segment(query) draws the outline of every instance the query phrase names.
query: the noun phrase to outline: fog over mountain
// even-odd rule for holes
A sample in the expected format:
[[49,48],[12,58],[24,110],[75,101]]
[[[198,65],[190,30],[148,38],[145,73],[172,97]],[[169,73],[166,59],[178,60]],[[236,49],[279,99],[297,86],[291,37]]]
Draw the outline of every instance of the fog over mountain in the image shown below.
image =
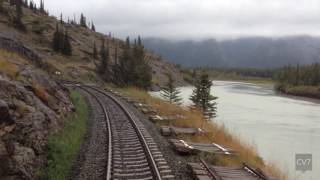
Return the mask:
[[212,39],[201,41],[172,41],[161,39],[150,38],[144,40],[145,46],[150,49],[158,53],[171,62],[185,66],[198,67],[202,66],[205,67],[236,67],[243,68],[247,67],[252,68],[274,68],[284,66],[290,64],[308,64],[316,62],[320,62],[320,38],[317,38],[309,36],[297,36],[293,37],[273,38],[254,37],[248,38],[242,38],[231,40],[217,41]]

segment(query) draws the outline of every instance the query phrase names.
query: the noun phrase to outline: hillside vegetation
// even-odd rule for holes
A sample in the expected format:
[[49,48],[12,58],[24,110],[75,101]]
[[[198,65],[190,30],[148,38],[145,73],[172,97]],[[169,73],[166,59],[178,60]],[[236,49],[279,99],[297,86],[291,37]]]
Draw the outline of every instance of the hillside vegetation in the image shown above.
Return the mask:
[[[125,42],[110,35],[105,35],[95,31],[91,28],[86,27],[82,24],[71,21],[69,22],[65,22],[57,19],[56,17],[50,16],[45,12],[24,7],[22,9],[23,14],[21,20],[24,27],[23,30],[17,27],[13,20],[15,16],[16,12],[15,6],[10,6],[8,2],[5,1],[3,5],[4,11],[0,12],[0,37],[4,37],[12,39],[22,44],[40,55],[41,59],[48,65],[46,70],[53,74],[57,71],[62,73],[59,78],[64,78],[68,79],[86,81],[99,81],[100,79],[96,74],[96,66],[93,57],[94,44],[99,51],[103,41],[108,45],[110,60],[110,64],[114,64],[116,58],[120,58],[122,55]],[[179,71],[174,66],[169,63],[164,61],[161,57],[146,50],[144,51],[145,59],[152,68],[152,85],[155,87],[163,85],[166,76],[165,74],[169,72],[173,74],[177,84],[183,85],[184,83]],[[72,55],[67,56],[62,53],[57,52],[52,49],[52,41],[55,34],[57,24],[63,33],[67,33],[72,49]]]

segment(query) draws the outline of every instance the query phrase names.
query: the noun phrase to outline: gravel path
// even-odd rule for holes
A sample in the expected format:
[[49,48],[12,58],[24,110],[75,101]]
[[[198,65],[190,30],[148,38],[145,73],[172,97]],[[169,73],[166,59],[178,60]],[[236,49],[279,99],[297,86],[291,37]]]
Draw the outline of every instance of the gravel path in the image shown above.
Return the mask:
[[106,175],[107,153],[107,132],[106,123],[104,119],[103,112],[102,108],[99,105],[96,100],[91,97],[87,92],[80,90],[81,93],[86,99],[90,108],[90,117],[89,115],[87,134],[84,142],[81,147],[81,149],[73,168],[70,179],[74,180],[85,179],[90,179],[94,180],[105,179]]

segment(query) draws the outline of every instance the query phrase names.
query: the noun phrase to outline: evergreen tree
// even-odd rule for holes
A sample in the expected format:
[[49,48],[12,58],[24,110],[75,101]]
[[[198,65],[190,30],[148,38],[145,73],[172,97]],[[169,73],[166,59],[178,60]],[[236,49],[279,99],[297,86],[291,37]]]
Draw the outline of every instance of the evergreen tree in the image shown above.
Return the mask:
[[295,84],[297,87],[300,83],[299,84],[300,80],[300,66],[298,62],[297,64],[296,71],[295,75],[296,73]]
[[71,44],[69,38],[68,32],[66,31],[65,31],[63,39],[63,46],[62,51],[61,49],[62,54],[69,56],[72,55],[72,49]]
[[92,21],[91,26],[91,30],[95,32],[96,31],[94,23]]
[[192,79],[192,84],[195,85],[197,80],[197,72],[195,68],[194,70],[193,68],[191,77]]
[[[114,57],[114,65],[112,66],[113,74],[113,82],[116,84],[123,84],[122,79],[118,78],[118,76],[119,78],[121,74],[120,71],[118,57],[118,45],[116,42],[115,46]],[[122,82],[119,82],[120,81]]]
[[63,32],[64,31],[60,30],[58,24],[56,24],[56,29],[53,36],[52,43],[52,49],[57,52],[61,52],[63,54],[68,56],[72,55],[72,47],[70,42],[70,38],[67,31]]
[[216,115],[216,104],[215,99],[216,101],[217,97],[211,95],[211,88],[213,84],[212,83],[209,79],[209,78],[208,74],[204,74],[204,72],[197,81],[195,87],[191,96],[190,99],[194,104],[194,106],[198,108],[203,112],[204,116],[213,117]]
[[24,0],[23,4],[25,8],[26,6],[28,8],[29,3],[28,0]]
[[60,17],[60,24],[63,24],[63,16],[61,12]]
[[61,35],[58,24],[56,24],[56,29],[53,36],[52,45],[53,50],[58,52],[60,50],[60,46],[61,42],[60,44],[61,39]]
[[123,52],[119,59],[117,72],[119,73],[117,78],[121,79],[121,81],[115,82],[120,86],[126,86],[132,84],[132,81],[130,81],[133,76],[133,72],[134,66],[133,68],[130,64],[132,61],[131,50],[130,45],[130,41],[129,37],[127,37],[123,50]]
[[109,61],[109,51],[108,42],[107,45],[107,49],[105,46],[105,41],[103,38],[102,43],[100,51],[100,63],[97,69],[99,75],[100,74],[104,79],[104,80],[108,81],[109,79],[108,77],[109,73],[108,69]]
[[137,78],[136,86],[146,89],[150,87],[152,83],[152,69],[149,64],[149,62],[145,59],[144,48],[142,41],[140,36],[138,36],[136,51],[134,56],[136,65],[136,69],[135,73]]
[[87,28],[86,17],[82,14],[84,13],[81,13],[80,22],[80,26]]
[[44,0],[40,0],[40,9],[39,9],[41,13],[45,13],[44,4]]
[[3,4],[4,0],[0,0],[0,12],[3,12],[4,11]]
[[32,11],[34,7],[34,4],[32,0],[29,2],[29,7]]
[[93,50],[93,57],[94,59],[98,59],[98,54],[95,42],[94,41]]
[[181,93],[174,85],[174,79],[172,78],[172,74],[168,73],[167,75],[168,79],[168,81],[165,87],[162,88],[162,92],[161,94],[163,98],[172,104],[180,104],[182,99],[181,100],[180,93]]
[[17,23],[21,24],[22,22],[21,23],[21,18],[23,14],[22,9],[22,0],[15,0],[16,8],[16,19]]

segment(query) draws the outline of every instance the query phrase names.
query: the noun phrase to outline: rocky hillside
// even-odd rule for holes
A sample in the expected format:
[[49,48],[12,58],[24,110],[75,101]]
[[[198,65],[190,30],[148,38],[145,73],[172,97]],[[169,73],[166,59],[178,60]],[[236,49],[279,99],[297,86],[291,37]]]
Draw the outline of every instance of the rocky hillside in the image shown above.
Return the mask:
[[[17,30],[10,20],[10,14],[14,14],[15,9],[5,2],[5,8],[9,11],[9,15],[0,13],[0,37],[4,37],[12,39],[22,44],[37,53],[42,61],[42,64],[46,64],[46,70],[53,74],[56,71],[62,72],[62,78],[77,80],[98,81],[95,71],[95,64],[92,58],[92,56],[94,41],[99,50],[103,38],[106,40],[110,48],[111,61],[114,61],[115,51],[116,46],[119,48],[118,55],[121,54],[121,50],[124,45],[124,41],[92,31],[79,25],[74,25],[66,23],[61,24],[55,17],[45,15],[38,12],[35,12],[29,9],[23,8],[23,14],[22,21],[26,26],[26,31]],[[163,78],[165,73],[171,72],[179,85],[183,84],[184,82],[179,70],[169,63],[165,61],[159,56],[152,53],[146,50],[145,52],[147,60],[149,61],[153,71],[153,84],[156,86],[163,85],[167,78]],[[52,51],[51,43],[55,29],[57,24],[65,30],[68,31],[71,41],[73,51],[73,55],[70,57],[63,56]]]
[[48,136],[57,131],[63,126],[63,120],[65,115],[72,110],[73,106],[69,100],[69,96],[67,91],[61,87],[44,72],[35,68],[30,61],[14,53],[2,50],[0,50],[0,141],[0,161],[6,163],[0,163],[0,179],[15,178],[31,179],[36,171],[38,167],[42,166],[45,161],[45,148]]
[[[99,49],[103,38],[108,42],[110,48],[111,60],[114,61],[115,51],[115,46],[119,49],[117,55],[121,54],[124,41],[92,31],[86,28],[65,23],[61,23],[55,18],[42,13],[25,8],[23,10],[22,22],[26,28],[25,30],[18,30],[12,19],[17,15],[14,6],[9,6],[9,3],[4,2],[4,7],[5,11],[0,11],[0,162],[0,179],[32,179],[37,171],[37,169],[46,163],[45,149],[49,135],[58,131],[63,127],[65,116],[73,110],[73,106],[69,99],[69,92],[57,83],[54,79],[59,78],[91,82],[101,82],[100,78],[96,74],[96,68],[92,56],[93,47],[94,41]],[[146,57],[150,64],[153,70],[153,83],[154,87],[158,87],[162,85],[166,82],[165,73],[171,72],[179,85],[184,84],[180,71],[160,57],[145,50]],[[51,47],[51,42],[57,24],[62,28],[67,31],[70,37],[73,51],[73,56],[64,56],[53,51]]]

